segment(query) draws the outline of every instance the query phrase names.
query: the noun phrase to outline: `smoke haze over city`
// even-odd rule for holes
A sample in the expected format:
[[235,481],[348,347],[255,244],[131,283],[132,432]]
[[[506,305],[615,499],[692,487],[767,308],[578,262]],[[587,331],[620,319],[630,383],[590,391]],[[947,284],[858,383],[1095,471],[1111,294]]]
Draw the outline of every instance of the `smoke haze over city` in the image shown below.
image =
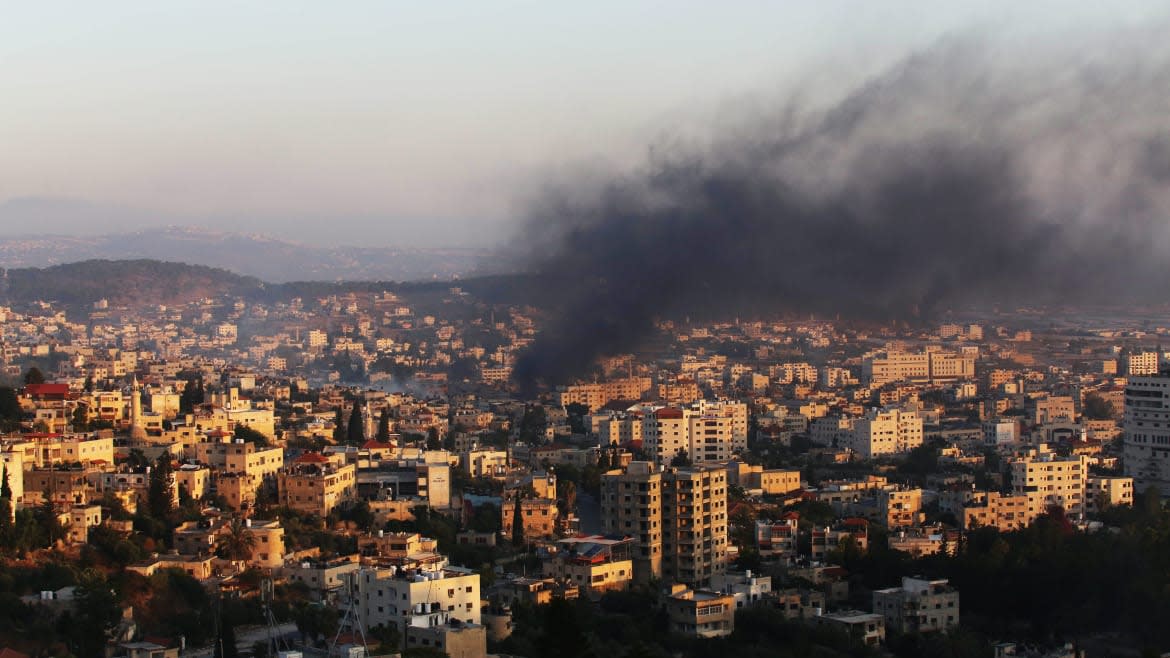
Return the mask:
[[581,374],[599,356],[633,348],[658,319],[768,312],[818,313],[872,319],[913,319],[968,301],[1090,302],[1121,298],[1164,302],[1170,175],[1170,58],[1154,30],[1095,35],[1083,42],[1027,47],[978,38],[950,38],[911,56],[826,107],[810,107],[794,96],[703,139],[662,140],[640,168],[550,183],[534,201],[526,234],[532,238],[533,268],[563,301],[557,316],[517,366],[518,379],[554,381]]

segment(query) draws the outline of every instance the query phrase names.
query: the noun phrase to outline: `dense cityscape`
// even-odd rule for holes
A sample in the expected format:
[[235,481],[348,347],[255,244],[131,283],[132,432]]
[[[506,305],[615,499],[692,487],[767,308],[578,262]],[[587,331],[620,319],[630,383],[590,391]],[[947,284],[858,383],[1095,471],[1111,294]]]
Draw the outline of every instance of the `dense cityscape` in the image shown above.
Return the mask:
[[0,20],[0,604],[0,658],[1170,658],[1170,41],[1166,0],[1022,2],[755,2],[448,0],[444,2],[110,2],[10,4]]
[[1157,315],[1081,310],[970,311],[930,325],[853,324],[792,317],[711,323],[660,322],[639,352],[603,358],[587,376],[529,393],[513,384],[511,369],[546,322],[543,310],[480,299],[455,282],[418,296],[392,289],[260,302],[226,294],[177,305],[13,303],[0,310],[5,387],[0,389],[3,471],[0,641],[7,656],[295,656],[677,655],[1020,656],[1136,655],[1167,640],[1158,618],[1170,605],[1162,585],[1170,525],[1158,493],[1170,487],[1170,427],[1164,412],[1167,322]]

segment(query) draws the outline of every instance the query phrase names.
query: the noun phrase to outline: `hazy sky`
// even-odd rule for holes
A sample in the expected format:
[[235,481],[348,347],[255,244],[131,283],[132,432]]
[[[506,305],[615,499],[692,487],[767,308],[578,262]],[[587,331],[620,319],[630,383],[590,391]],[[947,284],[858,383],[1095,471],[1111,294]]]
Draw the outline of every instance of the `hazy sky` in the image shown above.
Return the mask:
[[123,230],[161,224],[190,224],[330,243],[434,246],[491,244],[521,210],[521,199],[550,172],[594,161],[632,162],[655,139],[681,126],[715,120],[795,85],[832,92],[949,33],[1009,32],[1020,38],[1070,39],[1082,31],[1134,25],[1165,16],[1165,2],[969,1],[866,2],[862,0],[650,2],[621,1],[275,2],[6,2],[0,32],[0,234]]

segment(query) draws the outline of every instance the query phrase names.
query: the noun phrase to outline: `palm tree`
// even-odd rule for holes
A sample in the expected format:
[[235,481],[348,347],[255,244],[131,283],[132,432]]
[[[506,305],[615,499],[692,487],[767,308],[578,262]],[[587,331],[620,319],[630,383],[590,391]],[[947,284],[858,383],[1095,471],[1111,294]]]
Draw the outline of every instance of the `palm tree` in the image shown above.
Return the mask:
[[229,525],[224,528],[216,539],[216,553],[219,557],[237,562],[251,559],[257,543],[256,537],[241,518],[234,518]]

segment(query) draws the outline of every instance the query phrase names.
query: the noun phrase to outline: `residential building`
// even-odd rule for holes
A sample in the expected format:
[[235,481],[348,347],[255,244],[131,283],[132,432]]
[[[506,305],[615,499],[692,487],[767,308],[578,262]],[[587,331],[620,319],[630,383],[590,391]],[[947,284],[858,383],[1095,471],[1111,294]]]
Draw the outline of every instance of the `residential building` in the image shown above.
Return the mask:
[[1156,487],[1163,496],[1170,495],[1170,371],[1155,375],[1129,377],[1125,391],[1125,411],[1124,415],[1123,462],[1124,474],[1133,478],[1135,491],[1144,491],[1150,487]]
[[[557,504],[555,500],[544,498],[519,498],[524,537],[528,539],[552,537],[556,532],[558,516]],[[512,537],[515,516],[516,496],[503,500],[500,508],[502,533],[506,537]]]
[[810,618],[815,624],[833,627],[842,631],[855,641],[870,646],[875,646],[885,641],[885,619],[883,615],[853,610],[817,616]]
[[735,600],[733,595],[703,590],[692,590],[683,585],[674,585],[667,600],[667,612],[670,631],[678,634],[704,638],[724,637],[731,634],[734,629]]
[[959,626],[959,592],[948,584],[946,579],[931,580],[903,576],[901,587],[876,590],[873,594],[873,610],[884,617],[886,629],[894,629],[901,633],[916,633],[947,630]]
[[1034,518],[1054,506],[1062,507],[1068,515],[1074,518],[1081,518],[1085,511],[1085,495],[1088,472],[1088,457],[1083,455],[1060,456],[1049,450],[1046,444],[1040,444],[1037,448],[1022,450],[1010,461],[1013,493],[1027,495],[1029,503],[1029,514]]
[[762,558],[779,559],[790,562],[797,558],[799,512],[787,512],[779,520],[762,520],[756,521],[755,528],[756,546]]
[[923,423],[921,417],[915,412],[892,408],[884,410],[872,410],[855,422],[846,447],[862,458],[869,459],[877,456],[907,452],[921,445],[923,441]]
[[580,592],[594,600],[599,599],[605,592],[628,589],[633,580],[633,564],[630,554],[633,542],[630,538],[609,538],[599,535],[593,535],[561,539],[557,543],[555,553],[542,564],[543,576],[571,581],[578,586]]
[[963,530],[989,526],[994,527],[1004,533],[1030,525],[1037,515],[1029,503],[1029,496],[1025,494],[1010,495],[992,491],[990,492],[979,492],[962,506],[959,521]]
[[1155,351],[1131,353],[1126,360],[1126,373],[1131,376],[1150,376],[1159,374],[1159,353]]
[[1098,513],[1110,507],[1119,506],[1132,506],[1133,502],[1134,488],[1133,478],[1127,477],[1094,476],[1090,475],[1087,479],[1085,497],[1086,512],[1091,513]]
[[601,520],[604,534],[610,536],[630,536],[633,540],[631,556],[634,566],[635,578],[640,582],[646,582],[653,578],[661,578],[663,554],[663,486],[661,470],[652,463],[643,461],[633,461],[625,469],[611,470],[601,476]]
[[308,452],[301,455],[293,464],[279,472],[278,479],[280,504],[295,510],[324,517],[341,504],[354,499],[356,494],[356,467],[352,464],[343,464],[317,453]]
[[346,576],[346,584],[341,595],[343,600],[352,600],[363,628],[371,628],[378,625],[396,625],[401,632],[405,630],[412,616],[446,612],[450,618],[469,624],[481,624],[479,575],[470,570],[439,565],[424,568],[380,567],[364,566]]
[[922,489],[916,488],[880,489],[876,496],[878,520],[888,529],[900,529],[918,525],[925,519],[922,510]]
[[712,576],[710,585],[713,591],[732,595],[737,609],[759,604],[771,596],[772,592],[772,580],[770,576],[762,576],[749,570],[739,572],[728,572]]

